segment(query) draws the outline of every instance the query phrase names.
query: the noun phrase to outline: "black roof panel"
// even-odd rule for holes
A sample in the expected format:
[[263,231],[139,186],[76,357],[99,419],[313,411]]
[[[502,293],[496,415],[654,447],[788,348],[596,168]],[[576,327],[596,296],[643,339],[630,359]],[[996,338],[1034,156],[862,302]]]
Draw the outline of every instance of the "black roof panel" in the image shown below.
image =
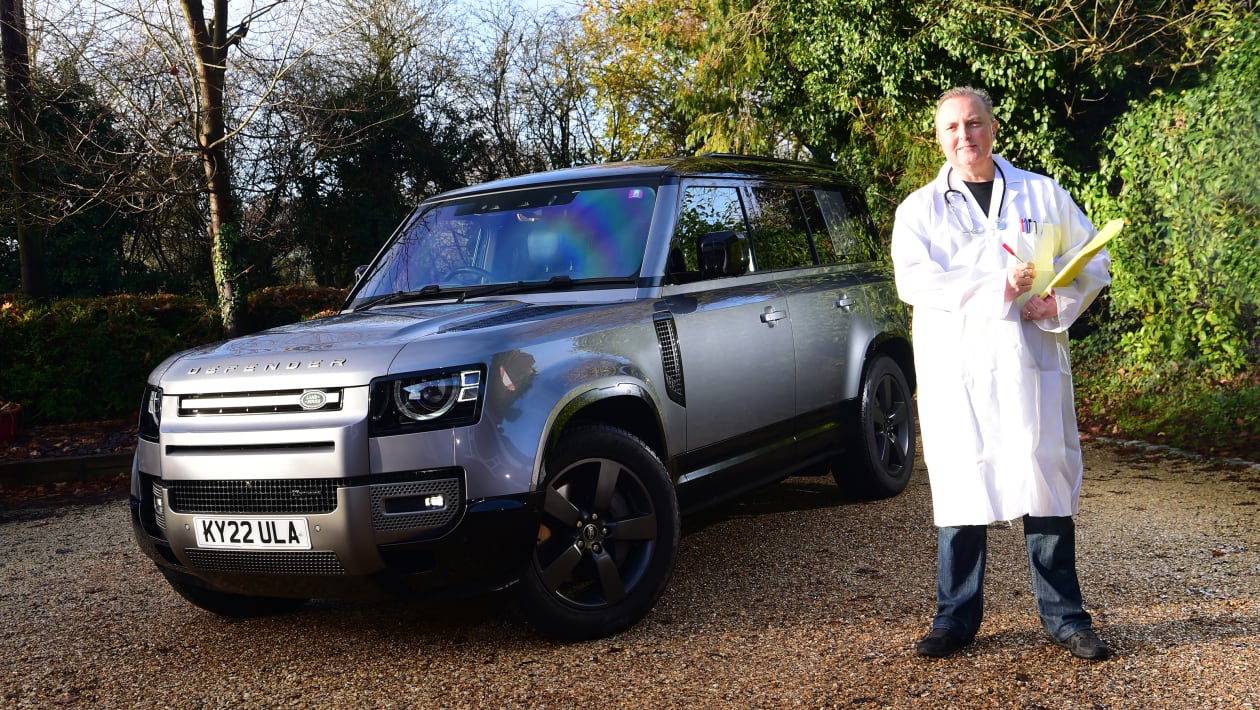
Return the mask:
[[727,154],[703,154],[691,157],[603,163],[528,174],[492,181],[443,193],[432,199],[445,200],[478,193],[514,189],[566,182],[591,180],[678,177],[700,175],[720,177],[758,177],[783,180],[805,179],[842,184],[848,183],[836,170],[820,164],[759,157]]

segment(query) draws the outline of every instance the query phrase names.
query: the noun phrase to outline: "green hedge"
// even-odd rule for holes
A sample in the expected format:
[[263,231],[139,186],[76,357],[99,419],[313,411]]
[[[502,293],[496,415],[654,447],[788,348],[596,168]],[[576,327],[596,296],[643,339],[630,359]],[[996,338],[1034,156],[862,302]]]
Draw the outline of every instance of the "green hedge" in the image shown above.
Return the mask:
[[[70,423],[112,419],[135,415],[145,379],[154,366],[177,351],[223,338],[216,308],[195,296],[120,296],[41,303],[10,295],[0,297],[0,401],[14,401],[22,406],[25,425]],[[334,312],[344,300],[345,290],[287,287],[260,290],[249,297],[245,320],[253,331]]]

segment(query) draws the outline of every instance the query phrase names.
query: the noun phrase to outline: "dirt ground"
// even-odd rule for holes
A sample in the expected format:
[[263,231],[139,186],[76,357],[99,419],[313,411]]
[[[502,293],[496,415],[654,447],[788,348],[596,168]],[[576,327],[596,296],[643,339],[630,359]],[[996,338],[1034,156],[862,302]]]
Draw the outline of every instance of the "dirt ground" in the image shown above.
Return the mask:
[[1105,662],[1082,662],[1048,641],[1036,618],[1019,521],[991,528],[985,622],[975,643],[948,660],[919,659],[911,647],[929,626],[934,607],[935,538],[927,477],[920,467],[904,494],[886,501],[854,503],[839,498],[829,478],[794,478],[687,521],[678,567],[662,599],[645,620],[617,637],[564,645],[540,637],[523,622],[508,592],[459,601],[312,602],[298,613],[245,621],[224,620],[185,604],[133,544],[123,492],[84,503],[33,499],[0,505],[0,693],[8,707],[227,707],[538,708],[612,707],[1111,708],[1252,708],[1260,705],[1260,470],[1089,442],[1078,528],[1079,563],[1087,608],[1117,656]]

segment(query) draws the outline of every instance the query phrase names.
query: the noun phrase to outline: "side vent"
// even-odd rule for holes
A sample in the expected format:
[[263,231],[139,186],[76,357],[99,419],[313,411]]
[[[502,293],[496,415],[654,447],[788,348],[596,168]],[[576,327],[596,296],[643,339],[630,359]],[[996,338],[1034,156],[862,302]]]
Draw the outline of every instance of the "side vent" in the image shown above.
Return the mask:
[[667,395],[673,401],[681,406],[686,406],[683,368],[674,319],[671,313],[658,311],[653,316],[655,330],[661,355]]

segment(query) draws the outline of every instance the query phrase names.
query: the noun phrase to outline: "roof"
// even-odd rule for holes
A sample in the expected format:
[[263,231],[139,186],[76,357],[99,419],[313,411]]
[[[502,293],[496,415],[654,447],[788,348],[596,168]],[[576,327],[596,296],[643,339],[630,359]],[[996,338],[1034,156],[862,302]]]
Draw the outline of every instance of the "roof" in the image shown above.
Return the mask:
[[658,179],[662,177],[700,175],[734,177],[761,177],[769,179],[792,180],[808,179],[845,184],[849,183],[834,169],[820,164],[761,157],[729,154],[703,154],[698,156],[594,164],[515,176],[450,191],[432,198],[444,200],[470,194],[576,181],[636,178]]

